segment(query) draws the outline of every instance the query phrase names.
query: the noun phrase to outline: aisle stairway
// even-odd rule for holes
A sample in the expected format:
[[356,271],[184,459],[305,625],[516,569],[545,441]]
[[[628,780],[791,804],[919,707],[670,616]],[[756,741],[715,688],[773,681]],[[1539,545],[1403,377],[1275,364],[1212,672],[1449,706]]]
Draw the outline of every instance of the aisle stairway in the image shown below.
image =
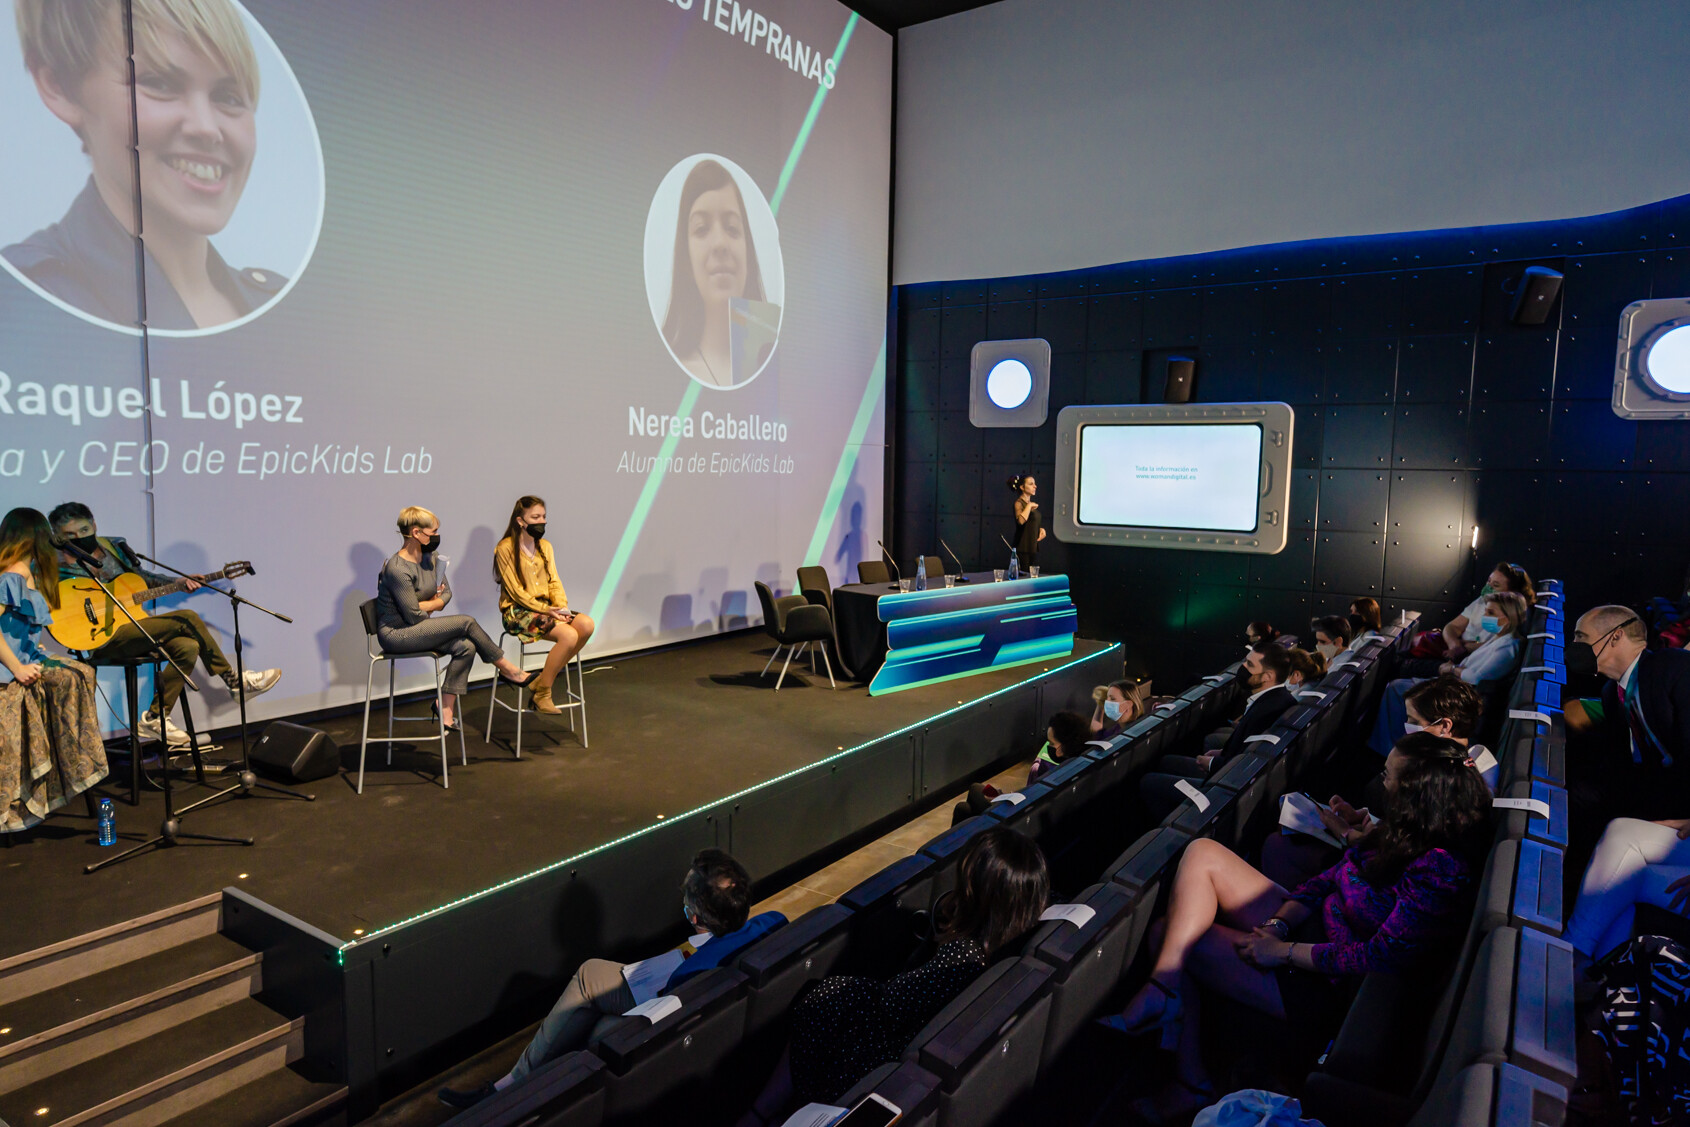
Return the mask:
[[263,956],[219,935],[222,895],[214,894],[161,912],[0,961],[0,1121],[19,1127],[290,1127],[338,1122],[345,1086],[310,1079],[292,1066],[303,1057],[304,1019],[287,1017],[261,1002]]

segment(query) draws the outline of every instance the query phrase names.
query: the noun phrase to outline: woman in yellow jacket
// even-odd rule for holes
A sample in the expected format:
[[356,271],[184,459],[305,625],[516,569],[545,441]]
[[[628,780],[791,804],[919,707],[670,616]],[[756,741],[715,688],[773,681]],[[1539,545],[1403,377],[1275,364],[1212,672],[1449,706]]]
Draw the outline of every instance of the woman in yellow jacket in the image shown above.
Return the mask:
[[504,629],[529,641],[549,640],[554,643],[542,669],[529,685],[537,712],[558,715],[562,710],[552,701],[552,686],[560,671],[589,641],[596,626],[588,614],[571,611],[556,569],[551,545],[545,540],[546,510],[544,499],[529,494],[516,501],[505,534],[495,548],[495,575],[501,586],[500,605]]

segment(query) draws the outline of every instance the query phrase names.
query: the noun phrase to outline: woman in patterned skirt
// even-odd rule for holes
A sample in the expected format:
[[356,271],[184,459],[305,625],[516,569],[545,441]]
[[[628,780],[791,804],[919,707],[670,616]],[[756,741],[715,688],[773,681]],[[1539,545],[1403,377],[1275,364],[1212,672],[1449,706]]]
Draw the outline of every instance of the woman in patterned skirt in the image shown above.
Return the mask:
[[571,610],[557,571],[551,545],[546,539],[546,508],[543,499],[530,495],[517,499],[504,535],[495,548],[494,573],[501,587],[500,606],[504,630],[529,642],[549,640],[554,643],[542,668],[529,686],[537,712],[553,714],[563,711],[552,700],[552,685],[562,669],[590,641],[596,625],[587,614]]
[[31,508],[15,508],[0,521],[0,832],[15,832],[37,824],[50,813],[106,776],[108,769],[96,711],[94,673],[87,665],[51,657],[40,648],[38,638],[58,604],[58,565],[46,516]]

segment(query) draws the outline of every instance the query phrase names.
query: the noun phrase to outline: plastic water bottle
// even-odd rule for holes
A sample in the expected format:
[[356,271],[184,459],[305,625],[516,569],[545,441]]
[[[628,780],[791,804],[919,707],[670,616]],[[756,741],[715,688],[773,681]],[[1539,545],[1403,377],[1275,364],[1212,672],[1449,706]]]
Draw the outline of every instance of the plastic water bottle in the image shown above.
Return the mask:
[[1020,578],[1020,570],[1017,551],[1012,547],[1008,566],[1007,577],[1010,580],[1016,580]]
[[917,557],[913,587],[915,591],[925,591],[927,588],[927,579],[925,569],[925,560]]
[[103,847],[114,846],[117,842],[115,827],[115,808],[111,799],[103,797],[98,800],[97,810],[98,844]]

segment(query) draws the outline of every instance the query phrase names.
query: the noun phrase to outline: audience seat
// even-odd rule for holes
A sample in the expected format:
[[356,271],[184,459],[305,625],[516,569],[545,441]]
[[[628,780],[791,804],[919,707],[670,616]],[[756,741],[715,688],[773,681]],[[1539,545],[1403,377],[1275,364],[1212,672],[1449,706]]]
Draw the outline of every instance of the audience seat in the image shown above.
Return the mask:
[[745,977],[748,995],[745,1035],[754,1037],[781,1019],[804,985],[832,973],[844,954],[849,937],[853,911],[838,902],[819,907],[750,944],[733,965]]
[[1434,1090],[1412,1119],[1407,1127],[1549,1127],[1563,1121],[1568,1090],[1507,1063],[1479,1063],[1461,1070],[1451,1081]]
[[1105,880],[1154,899],[1157,885],[1172,879],[1184,849],[1191,839],[1189,835],[1173,828],[1161,827],[1147,831],[1108,867]]
[[606,1109],[604,1064],[593,1053],[578,1050],[541,1065],[524,1083],[499,1092],[448,1121],[448,1127],[502,1127],[513,1124],[527,1124],[533,1127],[597,1127],[603,1121]]
[[842,973],[856,973],[884,979],[901,970],[904,963],[924,935],[932,905],[937,862],[931,857],[920,854],[898,860],[841,895],[837,903],[853,912],[848,922],[849,940],[838,967]]
[[1117,884],[1093,884],[1070,901],[1085,906],[1096,914],[1082,926],[1056,919],[1041,925],[1028,943],[1027,956],[1049,965],[1054,970],[1050,985],[1051,1003],[1042,1060],[1048,1067],[1092,1017],[1099,1013],[1131,966],[1146,935],[1158,889],[1153,885],[1145,892],[1129,890]]
[[1002,959],[982,974],[919,1033],[906,1051],[904,1060],[916,1063],[940,1080],[938,1127],[988,1127],[1030,1092],[1036,1083],[1050,1012],[1049,986],[1056,973],[1050,965],[1032,958]]
[[847,1093],[840,1101],[843,1106],[853,1107],[871,1093],[877,1094],[901,1110],[902,1115],[898,1122],[899,1127],[937,1127],[941,1086],[938,1078],[915,1063],[904,1061],[884,1065],[872,1072]]
[[677,1122],[686,1118],[685,1110],[703,1097],[718,1068],[744,1037],[747,1012],[746,975],[728,968],[715,968],[684,981],[668,992],[681,1001],[681,1008],[654,1023],[643,1017],[623,1017],[610,1027],[592,1049],[605,1065],[606,1121]]

